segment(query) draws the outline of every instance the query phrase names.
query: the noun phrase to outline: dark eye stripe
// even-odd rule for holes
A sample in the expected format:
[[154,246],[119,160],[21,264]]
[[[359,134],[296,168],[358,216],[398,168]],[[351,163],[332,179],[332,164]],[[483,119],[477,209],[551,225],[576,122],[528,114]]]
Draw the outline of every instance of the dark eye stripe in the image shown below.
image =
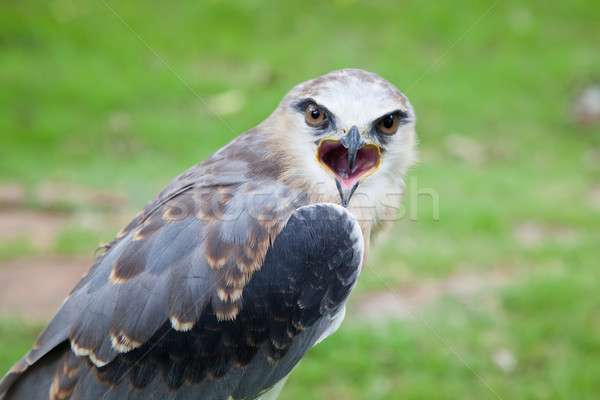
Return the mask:
[[[307,124],[316,130],[317,130],[316,134],[321,135],[326,130],[330,127],[335,125],[335,119],[330,111],[325,107],[319,104],[311,98],[305,98],[298,101],[292,104],[293,109],[301,113],[304,117]],[[307,119],[307,111],[309,106],[311,105],[317,108],[322,115],[324,119],[319,123],[315,125],[309,123]]]
[[381,117],[373,122],[372,126],[371,135],[378,140],[382,147],[381,148],[382,154],[385,150],[385,147],[399,129],[403,125],[412,121],[409,112],[398,109],[385,114]]

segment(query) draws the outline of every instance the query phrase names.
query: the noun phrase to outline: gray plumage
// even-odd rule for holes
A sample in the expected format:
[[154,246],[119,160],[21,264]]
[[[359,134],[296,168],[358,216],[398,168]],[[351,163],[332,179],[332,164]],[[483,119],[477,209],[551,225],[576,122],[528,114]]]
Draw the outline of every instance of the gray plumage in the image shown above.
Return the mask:
[[212,156],[177,177],[130,222],[105,249],[60,308],[31,349],[0,382],[0,400],[17,399],[252,399],[261,397],[285,378],[308,350],[338,328],[344,315],[346,300],[357,282],[371,233],[380,229],[392,215],[403,190],[402,176],[414,159],[414,115],[407,98],[379,76],[359,70],[340,70],[296,86],[267,120],[239,137]]

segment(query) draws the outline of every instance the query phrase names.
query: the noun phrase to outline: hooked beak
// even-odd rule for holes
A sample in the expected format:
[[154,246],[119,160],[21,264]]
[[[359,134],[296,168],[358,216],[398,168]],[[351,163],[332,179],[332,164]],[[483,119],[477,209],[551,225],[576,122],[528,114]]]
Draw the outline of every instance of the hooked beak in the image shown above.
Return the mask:
[[348,151],[348,166],[351,171],[354,167],[357,151],[367,143],[361,137],[357,127],[356,126],[352,126],[347,135],[341,138],[340,142]]
[[337,140],[331,139],[325,139],[321,141],[318,147],[316,156],[319,163],[336,179],[336,185],[340,195],[343,207],[347,207],[352,196],[360,183],[378,168],[381,162],[381,155],[379,147],[373,144],[367,143],[361,136],[357,127],[353,125],[346,135]]

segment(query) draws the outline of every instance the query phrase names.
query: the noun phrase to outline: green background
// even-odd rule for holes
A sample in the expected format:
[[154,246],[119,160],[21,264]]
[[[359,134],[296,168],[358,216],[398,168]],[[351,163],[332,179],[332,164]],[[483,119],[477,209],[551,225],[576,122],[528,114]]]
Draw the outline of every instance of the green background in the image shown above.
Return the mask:
[[[600,3],[592,1],[442,1],[162,2],[67,0],[42,1],[27,0],[0,4],[0,183],[19,183],[30,193],[49,182],[121,193],[132,209],[140,207],[178,173],[211,154],[239,134],[265,119],[293,85],[339,68],[356,67],[378,73],[407,94],[416,110],[421,163],[409,172],[405,216],[376,242],[349,308],[349,316],[338,333],[311,351],[290,377],[281,399],[597,399],[600,394],[600,271],[600,124],[580,124],[571,109],[580,91],[600,76]],[[0,319],[0,370],[5,371],[29,348],[42,324],[8,314]],[[90,254],[100,241],[109,241],[119,225],[104,232],[79,227],[65,230],[43,254]],[[375,293],[385,295],[381,308],[405,309],[403,295],[429,289],[430,298],[402,316],[385,312],[352,313]],[[24,240],[0,243],[0,261],[40,253]],[[59,204],[61,212],[81,212],[85,204]],[[32,197],[25,206],[44,208]],[[431,195],[439,200],[439,219]],[[454,281],[462,290],[447,289]]]

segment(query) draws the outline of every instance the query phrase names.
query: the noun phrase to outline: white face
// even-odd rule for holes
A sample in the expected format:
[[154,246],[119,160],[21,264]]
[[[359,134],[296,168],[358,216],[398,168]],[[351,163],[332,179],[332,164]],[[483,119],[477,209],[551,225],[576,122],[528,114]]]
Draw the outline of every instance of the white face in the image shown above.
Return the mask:
[[368,130],[371,124],[383,116],[399,111],[409,114],[407,117],[414,120],[414,116],[406,98],[398,93],[393,97],[392,86],[385,81],[379,82],[365,82],[353,77],[342,81],[331,81],[313,91],[308,91],[307,95],[313,98],[317,104],[324,106],[332,113],[336,120],[335,128],[339,130],[356,125],[361,130]]
[[[286,132],[286,145],[295,150],[287,152],[294,160],[305,180],[316,183],[315,190],[329,194],[336,193],[341,204],[353,210],[370,208],[371,212],[359,212],[367,218],[377,219],[381,217],[383,209],[399,202],[403,188],[402,176],[415,159],[414,111],[407,98],[388,82],[374,74],[359,70],[343,70],[333,72],[317,79],[298,85],[287,94],[274,116],[286,118],[283,126],[289,127],[289,136]],[[349,153],[356,153],[355,163],[348,161]],[[357,142],[353,152],[349,147],[350,141]],[[388,196],[395,196],[394,201]]]

